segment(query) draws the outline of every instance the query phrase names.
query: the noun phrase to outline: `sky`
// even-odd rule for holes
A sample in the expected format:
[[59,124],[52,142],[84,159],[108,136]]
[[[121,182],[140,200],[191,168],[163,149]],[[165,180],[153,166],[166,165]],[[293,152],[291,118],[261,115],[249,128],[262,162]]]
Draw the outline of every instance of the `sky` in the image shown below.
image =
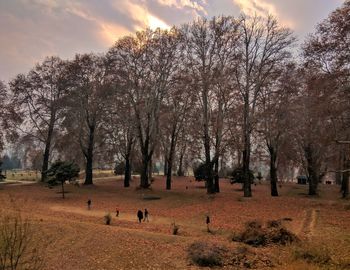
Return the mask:
[[200,16],[209,17],[223,15],[230,15],[237,16],[242,12],[249,14],[271,14],[277,17],[281,24],[291,28],[300,42],[310,33],[314,31],[316,25],[327,17],[329,13],[341,5],[345,0],[0,0],[0,80],[7,81],[20,73],[26,73],[37,63],[41,61],[47,56],[59,56],[64,59],[70,59],[77,53],[104,52],[115,43],[118,38],[148,27],[154,28],[159,27],[164,28],[189,22]]

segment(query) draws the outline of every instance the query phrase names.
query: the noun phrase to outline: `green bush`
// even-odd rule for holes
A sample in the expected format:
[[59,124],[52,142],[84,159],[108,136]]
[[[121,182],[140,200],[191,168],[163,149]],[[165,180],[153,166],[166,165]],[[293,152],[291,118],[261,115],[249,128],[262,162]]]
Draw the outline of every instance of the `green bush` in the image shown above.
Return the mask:
[[78,165],[72,162],[64,161],[55,161],[51,166],[49,170],[47,170],[46,174],[48,178],[48,182],[50,186],[61,184],[62,190],[62,197],[64,198],[65,191],[64,190],[64,185],[65,181],[69,181],[69,182],[78,178],[79,176],[80,169]]
[[116,164],[114,168],[114,174],[117,175],[123,175],[125,172],[125,162],[116,162]]
[[2,180],[6,179],[6,176],[2,174],[2,163],[3,163],[0,159],[0,181],[4,181]]
[[[244,176],[243,169],[242,167],[238,167],[234,169],[232,173],[232,177],[230,182],[231,184],[238,183],[244,183]],[[249,178],[251,183],[253,183],[255,178],[254,175],[254,173],[251,169],[249,172]]]
[[206,164],[204,163],[199,164],[194,170],[194,174],[196,182],[197,181],[204,181],[202,180],[206,181],[208,177],[207,178],[207,173]]
[[80,169],[78,165],[73,162],[65,161],[57,161],[52,164],[51,165],[49,169],[46,173],[48,177],[48,183],[51,185],[61,184],[65,182],[66,181],[71,181],[79,177],[79,175]]

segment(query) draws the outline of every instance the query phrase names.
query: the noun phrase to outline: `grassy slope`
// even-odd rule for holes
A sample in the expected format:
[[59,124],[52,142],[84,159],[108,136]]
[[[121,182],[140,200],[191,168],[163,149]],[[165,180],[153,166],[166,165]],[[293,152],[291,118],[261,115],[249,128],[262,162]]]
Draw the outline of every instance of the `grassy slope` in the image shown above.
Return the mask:
[[[350,262],[350,211],[344,208],[348,203],[338,199],[339,195],[336,186],[322,186],[321,197],[311,198],[305,196],[307,186],[284,185],[281,190],[281,197],[273,198],[269,197],[269,186],[259,185],[253,188],[253,198],[242,200],[242,192],[238,190],[239,186],[232,186],[226,182],[222,181],[222,192],[214,197],[206,195],[202,183],[197,183],[187,178],[175,178],[173,191],[164,191],[165,180],[159,176],[153,185],[153,190],[136,190],[137,180],[132,183],[132,187],[128,189],[122,188],[122,182],[110,179],[97,181],[93,187],[77,187],[67,185],[68,194],[66,199],[62,200],[59,193],[59,188],[49,189],[41,185],[21,186],[5,186],[0,192],[0,199],[4,209],[12,210],[13,206],[9,199],[9,195],[24,215],[32,219],[39,232],[50,244],[46,251],[47,263],[46,269],[172,269],[197,268],[188,264],[186,249],[195,240],[203,240],[230,246],[238,245],[227,240],[231,233],[240,230],[247,221],[257,219],[264,221],[288,217],[294,220],[287,225],[304,240],[316,246],[325,245],[332,258],[332,262],[323,269],[338,269]],[[262,252],[270,254],[277,269],[318,269],[323,268],[316,263],[307,264],[304,260],[296,260],[293,255],[294,247],[267,247]],[[150,211],[150,223],[136,223],[136,211],[145,208]],[[112,218],[112,226],[103,225],[104,213],[111,212],[113,217],[116,206],[120,211],[120,218]],[[211,216],[213,234],[206,233],[205,218],[207,214]],[[180,236],[172,236],[170,224],[175,221],[180,227]],[[160,200],[143,200],[146,195],[160,196]],[[86,200],[92,199],[92,210],[86,210]]]

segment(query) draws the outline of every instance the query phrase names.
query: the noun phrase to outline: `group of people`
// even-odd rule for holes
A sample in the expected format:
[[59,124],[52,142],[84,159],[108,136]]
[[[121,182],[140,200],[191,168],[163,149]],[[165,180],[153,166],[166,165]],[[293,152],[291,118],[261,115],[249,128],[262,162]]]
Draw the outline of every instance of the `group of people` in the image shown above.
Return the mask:
[[[143,219],[144,223],[145,221],[149,222],[149,213],[147,209],[144,209],[144,213],[142,210],[138,210],[137,213],[137,218],[139,222],[140,223],[141,223]],[[210,222],[210,217],[208,216],[206,216],[206,220],[207,228],[208,232],[210,232],[209,226]],[[91,209],[91,204],[92,202],[90,198],[87,202],[88,211],[89,210]],[[116,217],[119,217],[119,213],[120,213],[118,208],[116,208]]]
[[[144,223],[145,221],[149,222],[149,213],[147,209],[144,209],[144,212],[140,210],[137,211],[137,218],[139,222],[140,224],[143,219]],[[91,209],[91,205],[92,203],[91,199],[88,199],[87,203],[87,207],[89,211]],[[118,208],[116,208],[116,217],[119,217],[119,214],[120,212]]]
[[149,213],[147,209],[144,209],[144,213],[140,210],[138,210],[137,215],[137,217],[139,221],[140,224],[142,220],[145,221],[147,220],[148,223],[149,219],[148,220]]

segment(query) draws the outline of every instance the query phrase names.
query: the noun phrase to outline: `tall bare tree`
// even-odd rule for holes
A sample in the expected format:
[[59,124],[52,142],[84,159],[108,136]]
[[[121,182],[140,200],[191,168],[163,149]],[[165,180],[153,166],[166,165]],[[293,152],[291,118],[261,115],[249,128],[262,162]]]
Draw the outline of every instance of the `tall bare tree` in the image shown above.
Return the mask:
[[12,105],[16,108],[17,120],[21,118],[21,125],[14,124],[21,134],[31,138],[38,142],[43,149],[43,160],[41,172],[42,174],[42,181],[45,181],[54,137],[57,132],[57,127],[63,119],[64,101],[67,88],[67,81],[65,75],[66,62],[57,57],[50,57],[45,59],[42,63],[37,65],[26,75],[20,74],[9,83],[13,94],[12,99]]
[[5,129],[5,126],[4,126],[7,116],[7,107],[8,99],[7,101],[8,95],[5,83],[4,84],[1,80],[0,82],[0,153],[3,149],[4,145]]
[[264,18],[257,16],[249,17],[246,15],[242,15],[240,25],[240,59],[238,62],[238,68],[234,70],[238,89],[243,105],[242,109],[243,121],[242,126],[243,146],[244,197],[248,197],[252,196],[250,177],[249,177],[251,153],[251,135],[254,129],[256,109],[262,89],[268,83],[270,79],[276,76],[276,67],[282,65],[285,60],[291,57],[290,52],[294,39],[290,30],[279,25],[277,20],[271,16]]
[[205,160],[207,193],[215,193],[218,189],[218,185],[214,185],[214,175],[213,168],[219,158],[222,147],[222,139],[224,132],[225,113],[229,104],[230,94],[227,90],[229,89],[229,71],[236,58],[238,39],[238,24],[236,20],[230,17],[220,17],[210,20],[200,19],[190,24],[184,26],[182,30],[186,39],[186,49],[188,73],[192,79],[191,86],[193,94],[197,97],[197,105],[200,110],[201,135],[203,142]]
[[270,172],[271,196],[278,196],[277,183],[278,179],[277,174],[278,168],[277,170],[278,159],[281,149],[283,143],[287,140],[291,133],[290,119],[292,116],[291,112],[292,110],[291,106],[295,103],[295,96],[298,90],[298,71],[295,64],[292,63],[276,69],[278,78],[273,78],[270,83],[263,87],[261,92],[257,115],[259,120],[257,124],[257,130],[261,135],[270,157]]
[[103,118],[108,112],[107,104],[111,95],[111,83],[107,74],[107,66],[105,57],[101,55],[88,54],[76,55],[75,59],[69,64],[70,84],[70,95],[65,123],[66,130],[71,136],[75,136],[85,159],[85,185],[93,184],[93,166],[95,150],[97,142],[102,143],[104,139],[101,136],[101,126]]
[[193,97],[190,92],[186,85],[186,80],[184,79],[180,82],[176,83],[168,92],[163,103],[162,110],[160,127],[162,131],[165,143],[164,149],[166,149],[165,154],[166,172],[166,189],[171,190],[171,179],[172,175],[175,156],[177,144],[180,134],[183,129],[185,120],[187,121],[193,105]]
[[[125,165],[124,170],[124,187],[129,187],[130,185],[132,169],[132,159],[134,154],[136,134],[135,120],[131,105],[128,101],[128,98],[125,91],[120,91],[118,84],[113,84],[113,95],[108,106],[108,112],[103,121],[103,127],[106,139],[107,147],[111,150],[106,153],[115,159],[119,162]],[[113,72],[111,77],[114,77]]]
[[143,188],[149,187],[149,177],[148,173],[157,141],[157,137],[159,133],[159,118],[161,105],[167,92],[171,86],[173,79],[174,72],[178,65],[177,58],[180,37],[178,32],[175,28],[168,31],[163,31],[159,29],[155,31],[148,30],[139,32],[134,36],[125,37],[117,42],[114,47],[109,50],[108,57],[114,61],[115,69],[119,76],[120,86],[127,90],[128,100],[132,106],[136,127],[139,144],[141,151],[143,169],[142,169],[140,186]]
[[[310,83],[317,84],[323,93],[323,96],[327,96],[327,101],[321,110],[328,113],[327,120],[332,122],[333,128],[329,130],[332,131],[333,141],[337,140],[350,141],[350,135],[349,131],[350,123],[350,41],[349,37],[350,33],[350,2],[345,0],[344,5],[333,12],[322,22],[318,26],[314,34],[307,39],[303,47],[303,53],[305,65],[308,70],[312,70],[314,76],[309,78]],[[343,197],[347,197],[349,193],[350,150],[347,144],[333,144],[334,151],[338,152],[338,157],[337,174],[342,181],[342,187]]]

